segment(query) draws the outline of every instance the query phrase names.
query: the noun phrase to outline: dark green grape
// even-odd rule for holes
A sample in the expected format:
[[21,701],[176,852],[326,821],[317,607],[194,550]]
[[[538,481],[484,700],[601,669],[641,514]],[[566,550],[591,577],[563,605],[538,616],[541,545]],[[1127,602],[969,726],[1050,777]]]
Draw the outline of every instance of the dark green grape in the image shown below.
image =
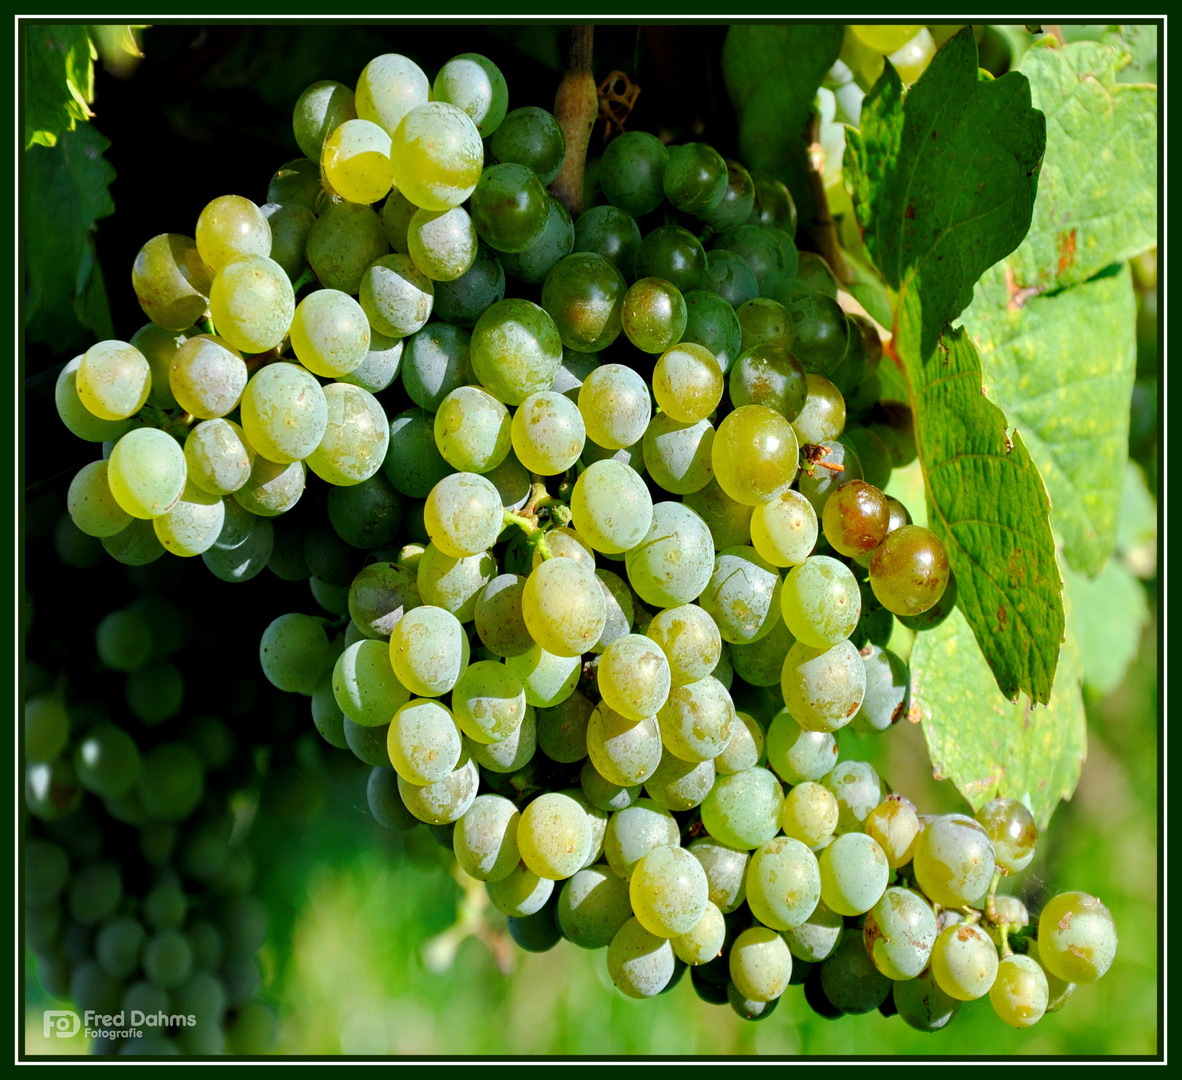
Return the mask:
[[784,254],[777,237],[768,229],[761,226],[744,224],[721,235],[715,242],[714,250],[723,249],[728,250],[742,257],[750,266],[758,284],[760,296],[773,296],[775,291],[786,278],[786,268]]
[[728,384],[732,403],[736,408],[751,404],[763,405],[773,409],[791,421],[798,415],[807,398],[807,384],[803,369],[789,351],[774,344],[762,343],[744,349],[731,369]]
[[809,251],[800,251],[796,278],[814,290],[836,299],[838,290],[838,283],[834,274],[823,256]]
[[562,166],[566,149],[562,128],[552,114],[538,107],[528,106],[510,111],[489,139],[489,149],[498,162],[519,164],[528,167],[537,175],[543,186],[549,186],[557,176]]
[[402,503],[392,484],[383,472],[357,484],[349,486],[331,486],[325,503],[329,520],[339,537],[354,547],[366,550],[373,550],[391,543],[397,534],[403,518]]
[[766,173],[754,172],[752,178],[755,189],[755,204],[752,214],[752,222],[756,224],[774,226],[783,230],[790,236],[795,236],[797,227],[797,210],[791,193],[783,182]]
[[699,240],[688,230],[678,225],[671,224],[658,227],[647,234],[642,240],[636,272],[643,276],[661,278],[670,282],[684,294],[699,287],[704,277],[707,263],[706,253]]
[[479,242],[475,260],[470,268],[456,280],[448,282],[436,282],[434,286],[434,304],[432,312],[435,318],[454,325],[471,328],[486,309],[505,297],[506,274],[496,252],[485,243]]
[[466,330],[448,323],[433,321],[406,339],[401,362],[402,385],[413,402],[428,412],[436,412],[447,395],[457,388],[473,381],[470,359],[471,334]]
[[683,295],[687,313],[686,324],[680,342],[703,345],[714,354],[724,375],[730,370],[741,349],[741,328],[734,308],[719,293],[700,287]]
[[750,264],[740,254],[716,247],[707,254],[707,267],[700,287],[715,293],[736,309],[743,303],[755,298],[760,294],[759,285]]
[[919,1031],[932,1032],[942,1029],[955,1018],[961,1003],[943,991],[936,982],[929,967],[916,978],[896,983],[892,989],[892,996],[898,1016],[909,1026]]
[[[68,740],[70,720],[64,703],[57,695],[47,694],[28,698],[24,706],[24,728],[25,742],[24,747],[26,760],[33,762],[48,762],[54,760],[65,747]],[[147,629],[144,623],[145,639]]]
[[540,953],[550,950],[564,938],[558,924],[556,914],[557,903],[561,894],[553,890],[545,905],[535,913],[523,916],[508,916],[507,925],[510,936],[518,947],[530,952]]
[[530,284],[539,284],[559,261],[572,252],[575,238],[575,228],[569,212],[561,202],[550,195],[548,220],[538,241],[521,253],[502,253],[501,261],[507,275],[515,280]]
[[875,967],[859,933],[844,934],[833,954],[820,965],[820,983],[826,997],[833,1006],[848,1014],[863,1014],[875,1011],[891,992],[892,982]]
[[600,162],[599,179],[600,185],[609,202],[637,218],[644,216],[657,208],[664,200],[664,174],[670,152],[655,136],[645,132],[636,131],[619,134],[606,148]]
[[112,724],[103,724],[93,729],[76,747],[74,753],[74,767],[80,783],[88,790],[103,798],[117,798],[127,793],[139,779],[141,764],[139,752],[135,742],[123,729]]
[[727,168],[727,183],[722,198],[712,210],[705,212],[697,212],[699,217],[718,232],[724,232],[745,223],[750,216],[754,207],[755,197],[755,186],[750,174],[739,162],[727,159],[725,163]]
[[615,265],[629,282],[635,279],[641,241],[641,233],[634,217],[624,209],[610,204],[590,207],[580,215],[574,226],[575,231],[574,252],[592,252],[603,256]]
[[843,436],[859,456],[866,482],[880,489],[885,489],[892,473],[891,455],[888,447],[878,434],[859,424],[850,424],[844,429]]
[[870,415],[866,425],[883,439],[890,450],[893,468],[903,468],[916,459],[917,453],[915,441],[914,420],[910,405],[895,401],[879,401]]
[[707,144],[694,142],[669,148],[663,181],[665,195],[675,208],[683,212],[702,216],[715,209],[723,199],[728,186],[728,171],[726,163],[719,153]]
[[806,371],[831,377],[849,347],[849,322],[845,313],[834,299],[798,283],[792,290],[785,290],[776,295],[787,310],[795,331],[794,353]]
[[425,498],[436,484],[452,471],[437,449],[434,434],[434,415],[417,407],[400,413],[391,419],[388,448],[383,464],[383,471],[393,486],[400,494],[417,499]]
[[603,256],[588,252],[569,255],[557,263],[547,276],[542,288],[541,305],[553,320],[564,346],[577,352],[598,352],[611,344],[621,331],[623,307],[627,284],[619,270]]
[[642,278],[627,289],[622,308],[622,327],[629,341],[643,352],[655,354],[664,352],[680,342],[686,325],[687,307],[681,292],[670,283],[658,278]]
[[472,221],[480,238],[496,251],[511,253],[524,252],[541,238],[550,215],[550,198],[536,173],[524,165],[510,163],[485,167],[470,201]]

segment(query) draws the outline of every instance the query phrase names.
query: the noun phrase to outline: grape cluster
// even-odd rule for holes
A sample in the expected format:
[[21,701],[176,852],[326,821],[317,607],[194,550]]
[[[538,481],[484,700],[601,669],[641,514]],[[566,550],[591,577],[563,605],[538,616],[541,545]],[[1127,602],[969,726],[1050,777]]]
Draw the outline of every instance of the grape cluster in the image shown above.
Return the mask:
[[[1106,908],[1082,893],[1052,899],[1028,948],[1023,904],[996,892],[998,878],[1028,864],[1037,836],[1028,810],[1007,799],[967,816],[923,817],[863,762],[839,760],[837,731],[886,732],[909,708],[908,666],[887,647],[896,620],[917,631],[935,627],[956,605],[956,586],[942,542],[882,489],[916,454],[908,406],[880,399],[881,337],[869,317],[845,311],[825,259],[795,246],[796,210],[787,188],[698,142],[671,146],[644,132],[621,133],[603,151],[593,206],[576,216],[549,190],[566,157],[563,125],[541,108],[508,109],[506,80],[487,58],[467,53],[447,62],[432,82],[409,58],[389,53],[368,64],[355,87],[317,81],[298,98],[292,123],[303,156],[276,171],[262,206],[235,194],[213,199],[188,235],[155,236],[136,257],[132,283],[149,322],[127,342],[101,342],[64,368],[56,389],[60,416],[73,433],[111,448],[74,478],[68,501],[73,521],[125,564],[198,554],[218,579],[242,583],[267,568],[286,582],[308,581],[319,615],[292,610],[272,620],[260,642],[261,669],[275,688],[307,696],[322,738],[372,766],[367,797],[375,819],[394,830],[428,825],[503,914],[522,948],[604,947],[611,980],[627,995],[647,998],[672,987],[688,965],[698,995],[754,1020],[767,1016],[792,982],[823,1015],[891,1009],[924,1031],[942,1027],[963,1001],[988,995],[1004,1021],[1026,1027],[1109,966],[1117,938]],[[125,649],[116,624],[98,647]]]

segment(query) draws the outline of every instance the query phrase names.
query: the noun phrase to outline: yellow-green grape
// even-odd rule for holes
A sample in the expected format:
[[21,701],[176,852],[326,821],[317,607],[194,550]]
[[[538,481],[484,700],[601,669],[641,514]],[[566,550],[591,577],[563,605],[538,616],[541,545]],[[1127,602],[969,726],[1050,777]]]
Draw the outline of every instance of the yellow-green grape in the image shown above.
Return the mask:
[[779,832],[783,800],[783,790],[775,775],[766,769],[757,767],[738,773],[719,777],[709,796],[701,803],[702,822],[712,837],[729,847],[749,852],[769,841]]
[[914,809],[899,798],[889,797],[872,809],[863,822],[863,830],[875,839],[883,850],[892,869],[898,869],[912,860],[921,825]]
[[445,462],[457,470],[481,474],[489,473],[506,461],[511,449],[511,416],[505,405],[479,386],[461,386],[449,393],[440,405],[433,422],[434,443]]
[[441,780],[424,786],[413,785],[402,777],[398,776],[398,790],[408,811],[419,820],[427,824],[448,824],[459,820],[469,808],[476,797],[479,781],[479,770],[474,761],[463,758],[456,769]]
[[720,658],[722,641],[715,621],[701,608],[691,603],[660,611],[649,624],[646,633],[660,648],[668,661],[671,685],[677,685],[696,682],[713,672]]
[[385,642],[366,637],[348,646],[337,659],[333,669],[331,685],[336,703],[343,713],[357,724],[369,727],[381,727],[389,724],[392,716],[410,700],[410,693],[397,679],[390,664],[389,649]]
[[898,887],[888,887],[866,916],[863,933],[866,949],[878,970],[893,981],[904,981],[918,977],[928,965],[930,954],[937,936],[937,922],[935,914],[927,900],[914,890]]
[[683,761],[672,754],[665,748],[658,767],[645,783],[645,791],[651,799],[666,809],[681,811],[692,809],[703,801],[713,786],[716,772],[713,760],[695,763]]
[[847,916],[859,915],[870,910],[882,896],[887,886],[890,872],[885,854],[874,839],[862,832],[848,832],[836,837],[820,854],[821,898],[827,907],[839,914]]
[[331,189],[350,202],[369,205],[385,197],[392,188],[393,172],[390,157],[391,140],[389,134],[378,125],[364,119],[352,119],[341,124],[328,136],[323,145],[320,161],[324,179]]
[[651,401],[648,388],[643,378],[632,369],[620,364],[604,364],[589,373],[578,391],[578,406],[583,418],[588,439],[607,449],[622,449],[633,445],[642,438],[648,426],[652,413]]
[[124,434],[115,445],[108,460],[108,481],[113,498],[125,512],[135,518],[150,519],[164,514],[179,500],[185,489],[187,474],[184,451],[172,436],[156,428],[139,428]]
[[424,605],[406,612],[390,633],[390,649],[391,665],[398,680],[413,694],[424,697],[438,697],[452,689],[468,665],[469,645],[461,624],[452,614],[439,607]]
[[726,747],[712,761],[718,774],[728,775],[761,765],[764,760],[765,735],[759,723],[751,714],[736,710],[736,721],[731,738]]
[[522,610],[526,625],[535,641],[544,649],[558,657],[576,657],[590,650],[602,634],[606,619],[606,607],[599,581],[591,570],[574,559],[553,558],[544,562],[529,574],[522,595]]
[[207,267],[216,273],[229,259],[241,255],[270,256],[272,243],[271,229],[266,217],[257,205],[250,200],[238,195],[225,195],[213,200],[204,207],[197,221],[195,238],[198,251]]
[[536,749],[536,709],[528,704],[522,723],[514,733],[507,738],[495,743],[481,744],[465,739],[465,749],[482,768],[491,773],[511,774],[525,767],[533,757]]
[[594,462],[578,477],[572,493],[570,505],[575,528],[596,551],[611,555],[626,552],[644,539],[652,523],[653,509],[651,497],[643,480],[631,467],[610,459]]
[[431,542],[417,557],[416,579],[420,595],[424,603],[444,608],[463,623],[471,621],[474,616],[477,596],[496,574],[496,560],[489,551],[479,552],[469,556],[457,557],[445,555]]
[[414,205],[430,211],[442,211],[461,204],[473,193],[480,178],[484,156],[483,143],[476,126],[463,110],[442,100],[418,105],[407,113],[393,133],[391,153],[396,188]]
[[721,368],[713,354],[703,346],[691,343],[683,343],[664,352],[657,361],[652,378],[653,394],[659,407],[672,418],[683,423],[694,423],[705,418],[714,411],[721,399],[725,383]]
[[604,842],[605,857],[612,871],[625,881],[629,880],[638,862],[648,853],[662,846],[680,846],[680,833],[677,821],[669,811],[647,798],[638,798],[633,803],[612,813],[605,829]]
[[384,463],[389,441],[389,424],[382,406],[370,392],[358,386],[335,381],[324,388],[327,419],[325,432],[316,449],[305,459],[309,468],[329,484],[345,487],[357,485],[375,476]]
[[945,814],[929,822],[918,836],[912,862],[917,884],[932,901],[946,907],[958,907],[975,902],[987,892],[994,874],[995,862],[993,847],[985,830],[972,818],[958,814]]
[[301,364],[316,375],[326,378],[339,378],[354,371],[369,355],[371,337],[369,323],[361,307],[353,297],[338,290],[325,288],[314,291],[304,298],[295,309],[290,329],[291,345]]
[[387,750],[390,763],[404,780],[419,787],[445,780],[456,768],[460,761],[462,748],[460,731],[450,711],[438,701],[425,698],[413,698],[397,709],[389,723],[387,734]]
[[974,816],[986,831],[994,847],[997,864],[1006,875],[1019,872],[1029,865],[1035,854],[1038,838],[1038,828],[1028,808],[1016,799],[998,798],[985,805]]
[[260,353],[278,346],[288,334],[295,307],[294,295],[291,282],[283,268],[271,259],[255,255],[236,256],[223,265],[214,278],[209,297],[210,312],[219,333],[231,346],[245,353]]
[[1094,982],[1105,974],[1114,960],[1118,942],[1115,923],[1110,911],[1098,898],[1082,892],[1065,892],[1052,897],[1040,915],[1038,933],[1039,959],[1050,973],[1067,982],[1078,983]]
[[115,340],[106,340],[91,346],[82,357],[76,370],[75,383],[80,401],[92,415],[104,420],[113,421],[125,419],[137,412],[146,402],[152,386],[151,371],[147,360],[140,351],[127,343]]
[[570,877],[583,867],[591,852],[592,838],[590,822],[584,808],[570,796],[557,792],[547,792],[533,799],[523,810],[518,824],[517,841],[522,860],[528,869],[542,878],[562,880]]
[[553,891],[554,880],[541,878],[528,869],[523,862],[519,862],[513,870],[503,878],[486,882],[486,890],[490,901],[497,910],[510,917],[520,918],[539,912],[549,899]]
[[[596,568],[595,557],[590,547],[577,531],[567,525],[546,531],[546,540],[552,557],[573,558],[594,572]],[[540,550],[535,549],[531,562],[531,569],[536,569],[546,560]]]
[[863,25],[859,24],[849,26],[850,31],[864,44],[870,49],[883,55],[893,53],[909,41],[925,27],[921,25],[884,24]]
[[100,419],[83,405],[77,390],[77,372],[83,356],[77,356],[64,366],[57,377],[54,390],[55,406],[62,422],[73,435],[88,442],[98,442],[115,441],[132,427],[134,420],[130,418],[112,421]]
[[305,488],[306,478],[306,467],[301,460],[286,465],[273,462],[257,454],[253,462],[250,475],[246,483],[232,493],[232,497],[240,506],[254,515],[265,517],[277,516],[291,509],[297,503]]
[[685,761],[696,762],[715,758],[729,743],[736,723],[734,706],[728,690],[713,676],[709,675],[696,682],[673,687],[657,715],[663,744],[671,753]]
[[828,648],[847,638],[853,633],[861,614],[861,595],[855,575],[845,564],[829,556],[811,556],[790,570],[783,582],[780,597],[784,622],[797,640],[815,648]]
[[695,966],[707,963],[719,957],[725,942],[726,926],[722,912],[714,903],[708,900],[702,916],[692,929],[670,940],[675,953],[684,963]]
[[470,357],[473,371],[483,387],[507,405],[520,405],[530,394],[550,390],[562,361],[562,342],[553,320],[540,306],[521,298],[509,298],[494,303],[481,314],[472,330]]
[[783,931],[800,925],[812,915],[820,898],[820,873],[816,857],[802,841],[786,836],[778,836],[757,848],[752,854],[747,873],[747,903],[756,919],[772,929]]
[[615,986],[629,997],[640,999],[655,997],[668,985],[674,974],[676,959],[670,940],[651,934],[635,917],[622,926],[613,938],[608,948],[607,959],[608,974]]
[[776,498],[756,506],[751,517],[751,542],[758,554],[776,567],[786,567],[800,565],[813,553],[818,535],[818,517],[809,500],[794,489],[789,489]]
[[152,519],[154,530],[165,550],[175,555],[186,557],[196,556],[208,550],[218,539],[223,527],[225,510],[222,498],[208,493],[188,481],[180,498],[167,512]]
[[926,27],[921,27],[914,36],[890,54],[889,58],[905,86],[909,86],[919,78],[930,62],[936,51],[937,46],[931,34]]
[[393,135],[399,124],[410,110],[427,102],[430,96],[430,84],[424,72],[415,62],[400,54],[388,53],[374,58],[364,68],[357,82],[355,93],[356,115],[382,127],[389,135]]
[[523,401],[514,414],[511,427],[513,448],[521,464],[529,471],[544,476],[558,475],[573,466],[582,452],[585,440],[584,421],[577,407],[568,397],[551,390],[530,395]]
[[668,662],[659,646],[651,638],[637,634],[627,634],[611,643],[601,654],[598,670],[598,687],[605,703],[614,710],[632,722],[656,715],[668,698],[670,690],[670,670]]
[[520,855],[517,843],[517,831],[521,814],[509,799],[493,794],[478,795],[456,826],[453,835],[453,849],[460,868],[471,877],[483,881],[496,881],[507,877],[520,863]]
[[661,734],[656,716],[651,716],[638,721],[628,720],[602,702],[594,711],[588,723],[587,734],[588,755],[597,772],[607,780],[623,787],[642,784],[657,770],[662,754]]
[[781,933],[794,958],[810,963],[818,963],[829,957],[836,949],[844,933],[844,918],[831,910],[820,900],[811,916],[801,924]]
[[442,211],[416,210],[408,226],[407,235],[408,253],[422,272],[435,281],[456,281],[474,264],[478,245],[477,233],[467,212],[459,206]]
[[478,661],[469,665],[452,690],[452,713],[461,730],[469,739],[482,744],[498,742],[510,737],[522,723],[527,706],[524,689],[520,680],[499,661]]
[[[319,162],[324,141],[335,129],[346,121],[356,119],[355,96],[352,89],[332,80],[321,80],[312,84],[300,93],[293,111],[292,125],[296,142],[304,156],[313,163]],[[285,165],[276,176],[282,178],[284,171],[293,171]],[[272,192],[268,190],[269,201],[288,201],[285,199],[270,199]]]
[[646,930],[660,938],[674,938],[691,931],[704,915],[708,901],[708,882],[702,866],[689,851],[678,846],[656,847],[637,862],[629,879],[629,894],[635,916]]
[[768,635],[781,619],[780,593],[782,584],[776,569],[761,558],[750,546],[728,548],[717,554],[711,578],[699,598],[700,606],[714,619],[724,642],[741,645],[753,643]]
[[67,509],[72,519],[81,531],[90,536],[98,537],[115,535],[132,523],[132,516],[122,509],[115,500],[109,486],[107,460],[99,460],[82,467],[71,482],[67,496]]
[[705,522],[689,508],[678,502],[659,502],[653,508],[650,529],[644,538],[626,553],[625,560],[629,582],[643,601],[656,606],[667,607],[690,602],[698,598],[710,583],[715,564],[713,539]]
[[988,993],[998,975],[999,961],[997,948],[982,928],[972,924],[961,922],[945,928],[936,939],[931,954],[931,970],[937,984],[945,993],[959,1001],[974,1001]]
[[269,461],[280,464],[303,460],[316,449],[324,436],[328,421],[326,396],[320,385],[312,375],[297,365],[282,362],[270,364],[258,370],[248,383],[241,399],[240,410],[242,428],[250,445]]
[[487,138],[499,127],[507,112],[508,92],[506,81],[498,66],[481,54],[464,53],[454,57],[440,68],[432,86],[432,99],[446,101],[463,109],[477,126],[482,138]]
[[375,260],[362,274],[358,290],[358,299],[372,330],[389,337],[398,338],[413,334],[424,327],[430,317],[434,301],[433,282],[419,269],[409,255],[391,254]]
[[214,335],[197,335],[186,340],[174,353],[168,375],[169,385],[176,403],[183,410],[200,419],[211,419],[225,416],[236,408],[247,383],[248,370],[239,352],[222,339]]
[[750,857],[748,851],[736,849],[720,842],[708,835],[693,840],[688,849],[702,865],[708,880],[710,902],[716,905],[723,914],[729,914],[745,902],[745,890],[746,870]]
[[423,510],[424,526],[431,540],[443,554],[458,558],[476,554],[492,548],[502,528],[503,509],[500,496],[493,484],[484,477],[473,473],[453,473],[434,485],[426,500]]
[[1038,1022],[1046,1012],[1049,1000],[1049,989],[1046,976],[1039,963],[1027,955],[1011,955],[1000,959],[997,975],[989,993],[991,1002],[997,1015],[1012,1027],[1021,1028],[1029,1027]]
[[132,285],[143,311],[154,324],[166,329],[176,331],[186,330],[205,315],[209,306],[209,296],[213,275],[201,258],[194,240],[184,235],[168,233],[155,236],[144,245],[137,254],[132,269]]
[[729,954],[728,969],[735,988],[744,998],[759,1002],[770,1002],[780,997],[789,985],[792,967],[792,956],[783,938],[772,929],[757,924],[743,931],[736,939]]
[[735,501],[753,507],[779,497],[788,490],[798,471],[798,443],[792,424],[780,414],[765,406],[749,405],[738,408],[726,416],[718,427],[712,448],[712,461],[716,479],[724,492]]
[[833,732],[849,723],[860,708],[865,692],[865,667],[857,647],[847,639],[827,649],[811,647],[800,642],[791,646],[784,660],[781,683],[785,703],[793,718],[807,731]]
[[528,703],[538,708],[554,707],[567,699],[576,689],[582,669],[582,656],[558,656],[545,650],[534,643],[526,652],[506,657],[506,667],[522,681]]
[[826,786],[814,781],[806,781],[791,788],[785,797],[782,818],[782,828],[786,836],[791,837],[814,849],[819,847],[832,837],[838,825],[839,811],[836,797]]
[[820,374],[810,373],[806,377],[808,392],[804,406],[792,423],[800,444],[817,444],[837,439],[844,432],[846,417],[846,406],[843,396],[832,382]]

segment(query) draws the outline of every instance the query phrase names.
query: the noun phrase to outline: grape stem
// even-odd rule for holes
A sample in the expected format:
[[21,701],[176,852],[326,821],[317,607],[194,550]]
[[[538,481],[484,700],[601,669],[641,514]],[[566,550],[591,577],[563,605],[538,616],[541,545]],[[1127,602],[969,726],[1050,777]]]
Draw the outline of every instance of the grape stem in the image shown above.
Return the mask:
[[814,112],[808,127],[809,150],[808,157],[808,179],[815,206],[815,221],[808,226],[809,235],[819,252],[829,265],[840,284],[846,286],[854,282],[854,274],[845,258],[839,243],[836,226],[829,208],[823,177],[824,157],[820,135],[820,116]]
[[995,899],[997,891],[1002,875],[1002,869],[999,867],[995,869],[990,887],[986,898],[985,911],[986,918],[991,922],[995,923],[999,923],[998,915],[995,903]]
[[560,171],[549,190],[576,220],[581,212],[583,201],[583,180],[588,146],[592,129],[599,114],[599,95],[592,71],[593,25],[582,24],[572,27],[568,63],[556,94],[554,112],[565,138],[566,154]]
[[545,538],[546,529],[538,524],[536,515],[519,513],[507,510],[503,512],[503,524],[516,524],[525,535],[527,542],[539,552],[544,561],[554,556]]

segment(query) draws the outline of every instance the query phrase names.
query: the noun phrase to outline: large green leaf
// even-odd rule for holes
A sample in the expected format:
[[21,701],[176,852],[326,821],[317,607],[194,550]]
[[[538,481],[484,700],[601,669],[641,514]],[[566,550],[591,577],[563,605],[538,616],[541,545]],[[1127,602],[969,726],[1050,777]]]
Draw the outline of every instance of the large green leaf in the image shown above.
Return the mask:
[[1128,272],[1114,273],[1117,264],[1155,244],[1157,232],[1157,88],[1117,83],[1117,70],[1126,53],[1116,46],[1084,41],[1064,48],[1033,48],[1021,65],[1030,78],[1033,101],[1048,115],[1047,148],[1031,230],[1021,247],[985,275],[965,318],[980,349],[992,396],[1022,431],[1046,480],[1067,562],[1081,573],[1096,574],[1104,565],[1114,545],[1127,453],[1129,404],[1135,373],[1134,293]]
[[723,46],[722,63],[727,88],[739,118],[739,145],[741,158],[750,169],[771,172],[787,184],[796,202],[801,224],[812,222],[816,210],[808,177],[807,130],[817,89],[840,53],[844,29],[838,24],[795,23],[774,25],[739,24],[730,28]]
[[89,104],[93,99],[93,61],[97,55],[85,25],[27,25],[23,28],[24,136],[25,149],[34,144],[52,147],[63,132],[73,130],[78,121],[88,121],[91,115]]
[[1041,829],[1045,829],[1058,802],[1073,795],[1087,751],[1086,721],[1080,687],[1082,668],[1078,647],[1072,635],[1064,642],[1055,689],[1046,707],[1033,706],[1026,696],[1012,703],[1000,694],[963,614],[958,609],[936,629],[917,635],[911,654],[913,716],[918,711],[936,778],[950,779],[975,810],[996,797],[1014,797],[1028,806]]
[[84,346],[95,338],[110,338],[114,335],[104,281],[95,255],[93,231],[96,220],[115,212],[108,188],[116,173],[102,155],[110,144],[88,123],[61,134],[54,147],[34,146],[25,151],[24,220],[26,285],[27,289],[26,328],[31,340],[43,342],[59,353]]
[[1040,476],[1019,434],[1009,437],[1004,414],[983,395],[980,359],[967,333],[947,327],[969,302],[979,274],[1019,245],[1029,224],[1035,192],[1035,176],[1044,146],[1042,116],[1031,108],[1027,81],[1017,73],[992,82],[978,77],[976,45],[968,29],[950,39],[907,95],[890,64],[864,103],[861,132],[849,132],[846,169],[867,248],[895,294],[893,350],[901,364],[915,418],[916,446],[925,477],[929,525],[944,540],[959,589],[958,603],[1005,697],[1013,699],[1020,691],[1040,704],[1049,701],[1064,630],[1064,614],[1047,498]]

